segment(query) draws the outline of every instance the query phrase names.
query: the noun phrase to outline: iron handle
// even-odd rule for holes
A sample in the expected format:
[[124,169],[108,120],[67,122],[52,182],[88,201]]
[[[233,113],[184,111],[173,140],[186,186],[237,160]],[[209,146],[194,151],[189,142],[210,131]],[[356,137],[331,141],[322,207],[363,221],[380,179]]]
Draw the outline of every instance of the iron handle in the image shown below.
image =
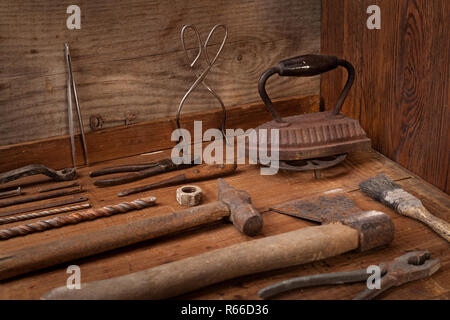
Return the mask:
[[335,69],[339,66],[343,67],[347,70],[348,76],[347,81],[336,103],[332,113],[336,115],[340,112],[344,101],[353,83],[355,75],[354,67],[347,61],[334,56],[309,54],[307,55],[299,56],[281,61],[277,66],[270,68],[263,73],[259,80],[258,87],[260,95],[268,110],[272,115],[276,122],[288,125],[279,115],[274,108],[271,100],[267,94],[265,87],[268,78],[275,74],[282,76],[309,77],[321,74]]
[[322,55],[317,55],[309,54],[305,55],[299,56],[281,61],[278,65],[279,70],[278,74],[281,76],[289,76],[306,77],[318,75],[325,72],[332,70],[338,67],[338,58],[334,56]]

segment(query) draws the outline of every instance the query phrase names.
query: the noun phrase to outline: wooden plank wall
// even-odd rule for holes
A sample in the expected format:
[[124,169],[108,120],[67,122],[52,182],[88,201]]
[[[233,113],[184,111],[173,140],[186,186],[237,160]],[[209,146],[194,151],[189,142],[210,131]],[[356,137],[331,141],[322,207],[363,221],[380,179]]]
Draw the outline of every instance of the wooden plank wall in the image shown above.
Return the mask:
[[[89,131],[88,121],[91,114],[100,114],[105,117],[121,117],[127,110],[135,113],[139,122],[173,116],[182,97],[194,80],[181,47],[180,30],[184,24],[196,24],[204,42],[210,29],[216,24],[226,24],[229,32],[227,44],[207,79],[208,84],[221,96],[226,106],[230,106],[260,101],[257,89],[257,80],[263,71],[280,60],[294,55],[319,52],[321,3],[317,0],[257,0],[251,1],[229,0],[156,1],[148,0],[95,0],[61,1],[1,0],[0,8],[0,146],[68,134],[66,91],[66,72],[63,46],[65,41],[70,43],[74,74],[77,83],[85,129]],[[270,79],[269,92],[274,98],[298,95],[319,94],[319,77],[305,79]],[[218,102],[201,87],[188,100],[182,112],[186,113],[219,108]],[[81,30],[67,30],[66,25],[66,7],[75,3],[81,7]],[[218,49],[220,33],[210,41],[210,56]],[[192,40],[187,46],[194,49],[195,45]]]
[[[170,140],[172,132],[177,129],[175,117],[166,118],[142,122],[128,127],[117,127],[86,133],[86,142],[90,164],[115,159],[173,148],[177,142]],[[70,143],[70,138],[68,135],[37,140],[30,142],[4,146],[0,146],[0,173],[30,164],[39,163],[53,168],[60,169],[72,166]],[[227,128],[237,128],[245,130],[255,127],[273,119],[262,102],[227,107],[227,118],[226,122]],[[275,107],[282,117],[319,111],[319,95],[311,95],[311,96],[282,98],[273,101]],[[223,114],[221,109],[214,109],[201,112],[189,113],[183,119],[183,127],[193,133],[194,129],[193,121],[202,121],[203,130],[216,127],[222,122]],[[75,135],[76,161],[78,166],[85,166],[80,135]]]
[[[321,47],[322,53],[340,56],[350,61],[356,68],[356,81],[344,106],[343,112],[361,121],[362,125],[372,140],[374,148],[446,192],[450,194],[450,173],[449,168],[450,138],[448,125],[450,114],[449,110],[450,88],[449,78],[450,70],[450,1],[434,0],[323,0]],[[327,106],[332,106],[345,80],[345,72],[332,72],[321,77],[321,94]],[[381,30],[369,30],[366,26],[366,21],[369,16],[366,12],[368,5],[377,4],[381,10]]]

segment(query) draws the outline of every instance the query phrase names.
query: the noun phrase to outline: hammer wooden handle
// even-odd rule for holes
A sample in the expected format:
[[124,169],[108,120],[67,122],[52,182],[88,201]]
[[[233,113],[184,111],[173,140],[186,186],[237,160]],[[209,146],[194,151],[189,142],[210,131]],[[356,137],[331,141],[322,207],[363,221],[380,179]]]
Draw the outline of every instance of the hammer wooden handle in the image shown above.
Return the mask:
[[40,244],[15,251],[11,253],[0,253],[0,280],[77,259],[93,255],[172,233],[219,220],[230,215],[230,211],[227,205],[220,201],[175,212],[132,222],[71,237]]
[[216,283],[241,276],[302,264],[338,255],[357,248],[358,244],[358,232],[350,227],[338,223],[313,227],[309,227],[278,235],[241,243],[195,256],[134,273],[114,278],[83,284],[80,290],[68,290],[65,286],[52,290],[41,298],[45,299],[160,299],[172,297]]

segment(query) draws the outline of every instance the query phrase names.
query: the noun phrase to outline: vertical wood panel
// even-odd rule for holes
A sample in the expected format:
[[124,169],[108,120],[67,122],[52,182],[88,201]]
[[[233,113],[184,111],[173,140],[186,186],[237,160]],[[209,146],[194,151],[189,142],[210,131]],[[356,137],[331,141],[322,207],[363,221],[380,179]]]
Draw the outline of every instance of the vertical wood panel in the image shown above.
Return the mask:
[[[257,89],[257,80],[263,71],[280,60],[294,55],[320,52],[320,17],[321,3],[317,0],[253,0],[249,1],[231,0],[177,0],[173,1],[153,0],[81,0],[75,2],[81,9],[81,30],[66,29],[66,7],[74,2],[69,0],[40,0],[1,0],[0,5],[0,120],[0,145],[4,145],[68,134],[66,92],[66,79],[63,43],[70,41],[74,72],[86,130],[90,130],[88,125],[89,115],[101,114],[105,117],[120,117],[127,111],[135,112],[138,122],[173,116],[183,95],[194,81],[180,44],[180,29],[186,24],[196,25],[204,42],[210,29],[217,23],[225,24],[229,31],[228,41],[221,56],[207,77],[207,82],[222,98],[226,106],[231,106],[260,101]],[[271,96],[277,98],[298,95],[319,94],[319,77],[284,80],[274,78],[268,85]],[[200,86],[187,100],[183,113],[196,112],[220,107],[217,101]],[[217,50],[220,39],[219,34],[210,41],[210,54]],[[189,49],[195,47],[194,41],[187,41]],[[200,72],[206,65],[203,61]]]
[[[449,115],[450,33],[448,23],[450,16],[450,2],[435,0],[402,0],[396,1],[380,0],[374,1],[322,0],[322,53],[338,55],[350,61],[357,71],[356,81],[344,106],[343,112],[360,120],[362,125],[372,140],[374,148],[448,193],[450,189],[449,162],[450,140],[448,129]],[[321,79],[321,95],[327,107],[332,106],[345,80],[345,76],[325,75]],[[377,4],[381,10],[381,30],[370,30],[366,28],[367,6]],[[342,17],[337,19],[323,18],[336,16]]]

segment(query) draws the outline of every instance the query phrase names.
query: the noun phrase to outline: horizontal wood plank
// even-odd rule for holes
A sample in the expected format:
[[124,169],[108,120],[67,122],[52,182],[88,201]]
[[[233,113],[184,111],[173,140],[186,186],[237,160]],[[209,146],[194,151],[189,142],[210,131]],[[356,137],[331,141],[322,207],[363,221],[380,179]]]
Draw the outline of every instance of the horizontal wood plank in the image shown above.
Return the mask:
[[[0,2],[0,32],[1,36],[0,59],[0,146],[68,134],[66,91],[66,70],[63,46],[65,41],[70,43],[72,61],[85,130],[89,132],[89,116],[100,113],[104,118],[122,117],[126,111],[134,112],[137,123],[174,115],[181,99],[195,79],[189,68],[180,41],[180,29],[186,24],[196,25],[204,42],[211,27],[219,23],[228,26],[228,40],[221,55],[205,80],[220,96],[227,107],[260,101],[257,89],[257,81],[262,72],[280,60],[294,55],[320,52],[320,1],[313,0],[255,1],[161,1],[133,0],[125,2],[117,0],[109,1],[96,0],[78,2],[82,16],[80,30],[67,30],[65,22],[67,17],[66,10],[71,1],[40,1],[31,5],[26,0]],[[269,93],[275,98],[297,95],[319,94],[319,77],[283,79],[274,77],[268,84]],[[185,113],[209,110],[220,105],[201,85],[188,99],[183,110]],[[212,37],[208,50],[210,57],[217,50],[221,35],[219,31]],[[203,58],[196,69],[199,73],[206,67]],[[187,48],[197,47],[187,34]],[[105,127],[117,126],[121,123],[105,123]]]
[[[170,140],[172,131],[177,128],[175,119],[172,117],[163,119],[144,122],[125,127],[111,128],[87,133],[86,137],[89,161],[93,163],[174,147],[175,142]],[[43,164],[52,168],[59,169],[72,166],[70,143],[69,135],[12,145],[0,146],[0,172],[17,168],[28,164],[37,163]],[[231,129],[240,128],[244,130],[255,127],[271,119],[271,115],[266,109],[263,103],[255,103],[227,108],[227,118],[226,127]],[[276,100],[274,105],[282,115],[286,116],[304,113],[315,112],[319,111],[319,100],[317,95],[288,98]],[[204,112],[182,115],[181,122],[183,127],[193,133],[193,120],[203,120],[203,130],[220,127],[222,119],[222,109],[215,109]],[[80,136],[76,136],[77,163],[82,166],[84,162]]]

